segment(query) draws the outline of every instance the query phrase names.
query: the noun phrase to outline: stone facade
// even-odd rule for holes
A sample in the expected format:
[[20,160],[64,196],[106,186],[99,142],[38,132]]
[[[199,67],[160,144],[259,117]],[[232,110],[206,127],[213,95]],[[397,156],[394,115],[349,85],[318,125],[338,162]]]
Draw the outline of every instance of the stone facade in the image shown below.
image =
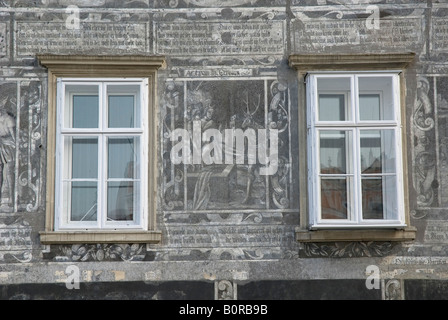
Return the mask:
[[[422,299],[447,298],[448,232],[448,6],[448,0],[129,0],[68,1],[64,0],[0,0],[0,78],[1,142],[9,141],[2,176],[0,221],[0,299],[112,298],[117,299],[307,299],[311,298]],[[35,57],[39,54],[87,55],[164,55],[167,67],[158,70],[157,106],[159,115],[157,209],[157,229],[162,232],[162,241],[156,244],[130,243],[40,244],[40,233],[45,227],[46,192],[48,72]],[[306,174],[299,171],[299,156],[304,147],[299,144],[298,94],[297,71],[289,67],[288,57],[292,54],[397,53],[414,52],[417,56],[407,72],[406,110],[408,179],[410,224],[418,229],[416,239],[411,241],[372,241],[301,243],[296,240],[295,231],[300,222],[300,179],[306,179]],[[245,165],[215,165],[209,175],[203,175],[205,166],[176,164],[170,162],[170,133],[177,128],[187,128],[195,119],[217,128],[242,127],[278,129],[278,169],[274,175],[262,176],[256,167]],[[372,265],[378,267],[380,282],[379,288],[367,289],[366,282],[370,274],[365,270]],[[67,289],[65,285],[70,276],[68,266],[76,266],[81,284],[79,289]]]

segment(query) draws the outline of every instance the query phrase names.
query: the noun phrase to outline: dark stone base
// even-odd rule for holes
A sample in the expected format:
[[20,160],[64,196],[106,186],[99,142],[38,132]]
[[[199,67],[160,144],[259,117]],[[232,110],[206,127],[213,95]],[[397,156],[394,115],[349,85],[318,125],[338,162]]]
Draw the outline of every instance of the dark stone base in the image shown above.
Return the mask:
[[[67,289],[65,283],[49,284],[20,284],[0,285],[0,300],[7,300],[215,300],[215,287],[213,282],[199,281],[173,281],[171,282],[126,282],[94,283],[81,283],[79,289]],[[366,289],[365,280],[304,280],[284,281],[256,281],[237,285],[238,300],[348,300],[382,300],[382,289]],[[448,300],[448,281],[430,280],[403,280],[404,300]]]

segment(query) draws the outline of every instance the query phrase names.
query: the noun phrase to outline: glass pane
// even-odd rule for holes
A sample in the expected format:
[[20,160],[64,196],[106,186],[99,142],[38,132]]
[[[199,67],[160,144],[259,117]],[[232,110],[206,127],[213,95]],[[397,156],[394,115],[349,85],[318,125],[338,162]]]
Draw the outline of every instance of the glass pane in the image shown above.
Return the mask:
[[381,76],[377,77],[358,77],[359,91],[359,112],[360,120],[368,121],[369,120],[394,120],[393,79],[391,76]]
[[66,85],[66,96],[64,112],[64,127],[69,128],[98,128],[99,118],[99,90],[97,85]]
[[140,127],[139,119],[140,105],[140,85],[107,85],[108,105],[108,128],[133,128]]
[[362,205],[363,219],[383,219],[383,194],[382,177],[370,177],[368,178],[362,178]]
[[134,128],[134,96],[122,96],[114,95],[108,97],[109,108],[108,113],[108,127],[113,128]]
[[347,161],[348,146],[351,139],[351,131],[324,130],[319,132],[320,172],[322,174],[344,174],[350,172],[350,167]]
[[126,137],[112,138],[108,137],[108,178],[129,179],[133,179],[137,177],[135,170],[139,165],[138,161],[139,147],[139,137]]
[[398,219],[397,185],[396,175],[380,177],[366,177],[362,178],[362,199],[363,219]]
[[97,217],[97,183],[88,181],[74,181],[72,182],[64,182],[64,202],[64,211],[67,212],[69,208],[69,216],[71,221],[96,221]]
[[321,215],[322,219],[348,219],[348,210],[349,206],[348,197],[348,187],[347,178],[321,178]]
[[95,137],[65,137],[65,142],[66,158],[71,160],[71,171],[69,162],[65,163],[66,168],[65,173],[65,179],[96,178],[98,177],[98,139]]
[[318,98],[318,117],[319,121],[345,121],[352,120],[352,116],[350,110],[350,78],[345,77],[343,78],[330,78],[317,78]]
[[98,128],[98,109],[99,101],[98,96],[82,95],[73,95],[73,128]]
[[114,221],[133,220],[134,214],[134,204],[138,199],[138,182],[125,181],[119,182],[115,181],[108,183],[107,198],[108,196],[107,211],[107,217],[109,221]]
[[361,130],[360,133],[361,161],[361,169],[363,174],[388,173],[395,173],[396,169],[395,165],[396,159],[396,154],[395,131],[390,129],[386,129],[382,130]]
[[381,116],[380,109],[380,95],[378,94],[360,94],[359,97],[360,119],[361,120],[380,120]]

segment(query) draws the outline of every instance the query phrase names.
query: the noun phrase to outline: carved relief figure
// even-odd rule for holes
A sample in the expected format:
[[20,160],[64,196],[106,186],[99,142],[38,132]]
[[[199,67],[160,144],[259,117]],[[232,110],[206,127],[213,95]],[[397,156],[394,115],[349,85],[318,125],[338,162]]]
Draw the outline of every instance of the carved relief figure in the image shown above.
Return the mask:
[[[254,97],[249,97],[249,90],[241,90],[238,84],[222,82],[201,82],[197,84],[192,82],[191,88],[188,92],[187,122],[189,131],[193,131],[193,121],[200,121],[202,133],[209,129],[216,129],[224,136],[224,130],[230,128],[243,130],[265,128],[262,124],[264,112],[262,101],[262,88],[261,83],[253,84]],[[195,164],[190,166],[187,176],[192,196],[191,209],[198,210],[227,207],[263,207],[265,203],[263,197],[265,188],[261,178],[258,178],[257,165],[248,164],[248,155],[244,152],[245,164]],[[202,149],[207,148],[209,140],[202,145]]]
[[15,125],[16,127],[14,116],[7,111],[5,106],[8,98],[7,96],[2,99],[0,107],[0,187],[1,201],[2,207],[5,203],[8,207],[12,207],[14,202],[14,172],[15,150]]

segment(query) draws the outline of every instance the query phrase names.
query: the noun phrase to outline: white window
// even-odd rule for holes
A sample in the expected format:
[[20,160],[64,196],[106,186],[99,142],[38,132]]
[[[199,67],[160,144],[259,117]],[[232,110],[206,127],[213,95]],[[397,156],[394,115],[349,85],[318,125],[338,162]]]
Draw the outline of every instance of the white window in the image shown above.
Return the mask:
[[400,80],[398,72],[355,72],[351,73],[311,72],[306,76],[307,96],[308,146],[308,176],[310,223],[310,228],[385,227],[405,227],[405,221],[403,183],[403,170],[401,138],[402,132],[400,109]]
[[116,78],[98,79],[58,78],[57,92],[56,157],[55,190],[55,230],[75,230],[132,229],[147,230],[147,177],[148,149],[147,151],[148,123],[147,104],[148,90],[148,79],[142,78],[120,79]]

